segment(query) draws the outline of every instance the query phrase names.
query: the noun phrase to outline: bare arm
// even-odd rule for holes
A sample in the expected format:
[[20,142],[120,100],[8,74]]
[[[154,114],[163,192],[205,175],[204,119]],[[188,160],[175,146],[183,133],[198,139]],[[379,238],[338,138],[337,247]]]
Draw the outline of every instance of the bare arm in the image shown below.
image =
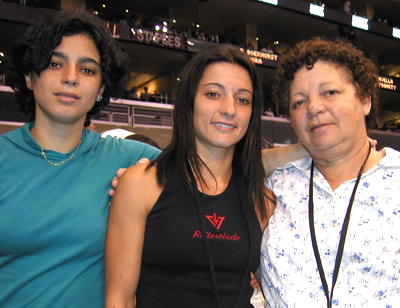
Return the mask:
[[161,190],[156,182],[154,166],[147,172],[144,166],[134,166],[127,169],[121,177],[110,208],[105,249],[106,298],[106,302],[105,307],[119,308],[121,307],[134,308],[134,298],[139,280],[145,229],[147,216],[154,204]]
[[265,188],[265,196],[266,214],[267,214],[265,218],[262,218],[259,214],[258,216],[261,228],[263,232],[265,232],[264,231],[268,225],[269,220],[272,215],[273,215],[276,205],[276,200],[275,196],[271,190],[267,188]]
[[[262,150],[262,157],[265,173],[267,177],[273,173],[276,167],[283,166],[287,163],[292,161],[310,156],[309,152],[303,147],[301,143],[290,145],[282,147],[266,149]],[[374,149],[376,149],[377,141],[373,139],[369,138],[368,139]]]
[[299,143],[291,145],[282,147],[262,150],[262,158],[266,176],[271,175],[274,171],[276,167],[283,166],[287,163],[301,158],[307,157],[310,155],[305,148]]

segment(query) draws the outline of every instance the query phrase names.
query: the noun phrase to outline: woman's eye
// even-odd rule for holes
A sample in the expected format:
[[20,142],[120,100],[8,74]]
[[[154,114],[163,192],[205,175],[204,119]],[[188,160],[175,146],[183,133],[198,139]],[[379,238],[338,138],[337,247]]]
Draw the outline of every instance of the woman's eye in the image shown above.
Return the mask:
[[336,94],[338,92],[335,90],[329,90],[331,91],[327,91],[326,94],[329,96]]
[[83,72],[87,74],[95,74],[95,72],[93,70],[89,69],[82,69]]
[[298,102],[294,102],[292,105],[292,109],[296,109],[297,108],[305,102],[303,101],[296,101]]
[[250,104],[250,101],[247,99],[242,98],[237,100],[239,101],[239,102],[243,104]]
[[59,64],[55,62],[50,62],[49,67],[60,67],[60,64]]
[[209,93],[206,94],[206,95],[213,98],[218,96],[218,94],[211,92]]

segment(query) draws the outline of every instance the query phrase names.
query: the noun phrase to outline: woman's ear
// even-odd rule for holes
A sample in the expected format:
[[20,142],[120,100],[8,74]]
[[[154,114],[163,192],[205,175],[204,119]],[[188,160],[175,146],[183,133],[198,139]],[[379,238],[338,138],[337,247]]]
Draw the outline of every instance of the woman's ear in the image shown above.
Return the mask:
[[33,90],[32,82],[32,78],[31,75],[25,75],[25,77],[26,85],[29,90]]
[[367,97],[363,100],[362,104],[363,102],[364,115],[367,116],[370,112],[372,104],[372,102],[371,97]]
[[103,99],[102,95],[105,89],[105,85],[104,84],[100,87],[96,100],[97,102],[101,101]]

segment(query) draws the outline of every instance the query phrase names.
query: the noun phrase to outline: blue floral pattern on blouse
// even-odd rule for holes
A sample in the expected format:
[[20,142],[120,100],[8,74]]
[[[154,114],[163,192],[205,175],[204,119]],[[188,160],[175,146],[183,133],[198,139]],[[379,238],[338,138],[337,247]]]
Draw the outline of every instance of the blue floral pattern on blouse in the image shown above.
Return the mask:
[[[378,307],[389,308],[400,307],[400,153],[389,148],[385,148],[381,151],[385,156],[380,162],[362,176],[353,205],[339,274],[333,294],[333,307]],[[303,308],[326,307],[327,303],[315,260],[310,235],[308,217],[308,199],[311,158],[306,158],[291,163],[279,169],[266,180],[266,186],[275,193],[277,200],[277,207],[263,236],[261,259],[262,286],[266,301],[265,307],[298,307]],[[320,172],[314,169],[314,214],[316,238],[329,289],[331,289],[333,272],[342,225],[352,191],[355,183],[355,179],[346,182],[333,191]]]

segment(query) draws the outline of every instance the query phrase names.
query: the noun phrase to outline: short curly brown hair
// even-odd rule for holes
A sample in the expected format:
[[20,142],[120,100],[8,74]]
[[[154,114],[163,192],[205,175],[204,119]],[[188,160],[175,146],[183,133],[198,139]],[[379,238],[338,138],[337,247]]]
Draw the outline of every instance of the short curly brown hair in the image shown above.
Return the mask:
[[357,49],[351,44],[340,39],[330,40],[324,38],[316,37],[315,38],[301,42],[297,44],[280,58],[279,66],[277,72],[275,82],[272,88],[272,96],[275,102],[281,105],[289,115],[289,107],[290,85],[294,78],[295,73],[304,66],[310,71],[318,60],[330,61],[345,69],[349,76],[349,80],[354,84],[358,96],[361,100],[371,96],[371,111],[366,117],[366,121],[367,127],[373,124],[375,120],[375,116],[378,110],[378,71],[372,61],[366,57],[362,51]]
[[28,89],[26,85],[25,76],[35,72],[38,76],[42,72],[49,66],[53,52],[60,44],[64,36],[71,36],[77,34],[86,34],[91,38],[99,51],[102,76],[102,83],[105,87],[101,101],[95,103],[93,107],[88,113],[85,120],[85,128],[89,125],[92,116],[98,116],[100,112],[109,102],[109,97],[116,98],[121,96],[128,78],[130,70],[130,61],[129,57],[97,16],[87,12],[73,11],[53,14],[39,23],[30,27],[25,34],[21,41],[15,43],[12,53],[13,66],[9,84],[16,93],[15,100],[22,110],[27,116],[28,121],[34,121],[35,117],[35,99],[32,91]]

